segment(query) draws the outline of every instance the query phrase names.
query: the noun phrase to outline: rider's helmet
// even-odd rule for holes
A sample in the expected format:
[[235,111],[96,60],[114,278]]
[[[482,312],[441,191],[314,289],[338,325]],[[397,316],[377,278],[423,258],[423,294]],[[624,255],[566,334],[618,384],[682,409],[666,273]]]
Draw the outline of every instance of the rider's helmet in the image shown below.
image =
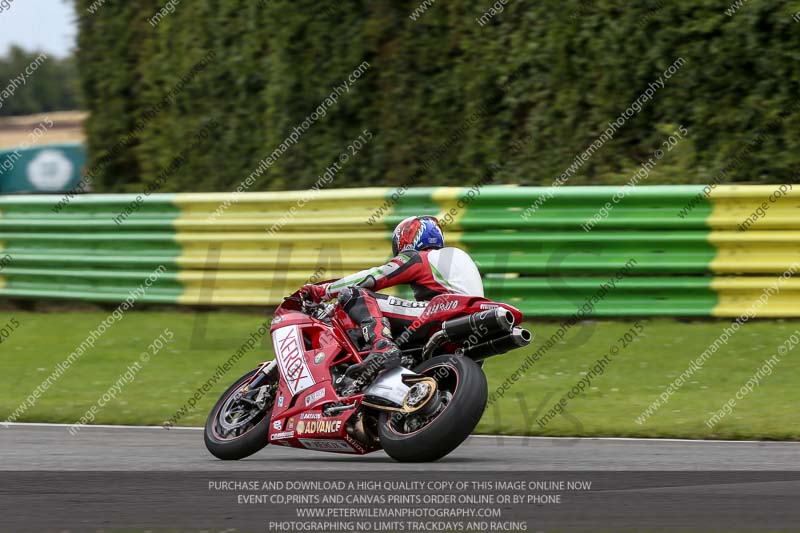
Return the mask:
[[444,238],[442,230],[437,219],[432,216],[413,216],[405,219],[398,224],[394,231],[392,241],[392,247],[393,255],[397,256],[400,252],[413,249],[419,251],[434,248],[442,248],[444,245]]

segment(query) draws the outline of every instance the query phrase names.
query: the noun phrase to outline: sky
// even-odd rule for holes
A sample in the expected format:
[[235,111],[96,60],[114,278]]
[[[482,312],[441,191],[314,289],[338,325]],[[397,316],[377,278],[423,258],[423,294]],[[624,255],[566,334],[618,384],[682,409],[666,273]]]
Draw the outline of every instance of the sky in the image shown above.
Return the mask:
[[0,56],[5,55],[10,45],[17,44],[29,50],[37,49],[59,58],[66,56],[74,49],[76,33],[76,17],[71,0],[0,0]]

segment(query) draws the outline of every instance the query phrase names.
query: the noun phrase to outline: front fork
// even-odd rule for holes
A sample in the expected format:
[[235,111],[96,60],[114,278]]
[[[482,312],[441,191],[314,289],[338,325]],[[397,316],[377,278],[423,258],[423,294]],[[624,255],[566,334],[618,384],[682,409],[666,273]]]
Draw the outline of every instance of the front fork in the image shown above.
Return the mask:
[[[240,394],[243,395],[249,392],[270,384],[268,380],[272,378],[272,374],[277,371],[277,361],[275,360],[262,363],[259,369],[245,386],[241,390]],[[259,392],[259,400],[264,401],[263,394]]]

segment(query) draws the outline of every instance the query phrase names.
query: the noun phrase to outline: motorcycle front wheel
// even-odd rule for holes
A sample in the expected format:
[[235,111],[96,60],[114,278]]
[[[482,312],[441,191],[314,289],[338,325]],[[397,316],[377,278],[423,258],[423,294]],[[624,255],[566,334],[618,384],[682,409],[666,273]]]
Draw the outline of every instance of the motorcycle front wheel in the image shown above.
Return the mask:
[[400,462],[428,462],[438,460],[453,451],[468,437],[477,425],[486,407],[488,395],[488,387],[485,375],[479,366],[471,359],[452,355],[436,356],[412,370],[416,373],[433,378],[437,383],[437,394],[430,401],[432,409],[424,409],[417,413],[383,412],[380,416],[378,429],[381,445],[389,456]]
[[[237,460],[250,456],[265,447],[268,443],[270,416],[277,386],[277,379],[271,376],[264,376],[259,379],[258,386],[244,390],[246,386],[260,369],[255,369],[245,374],[225,391],[209,414],[205,426],[205,444],[210,453],[221,460]],[[262,387],[266,387],[262,392]]]

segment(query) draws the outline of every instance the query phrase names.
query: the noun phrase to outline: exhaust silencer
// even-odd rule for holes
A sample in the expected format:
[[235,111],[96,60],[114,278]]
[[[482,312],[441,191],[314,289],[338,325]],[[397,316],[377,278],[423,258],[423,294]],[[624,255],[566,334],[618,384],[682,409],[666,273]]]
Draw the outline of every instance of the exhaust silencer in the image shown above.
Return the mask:
[[508,351],[529,345],[532,339],[531,332],[523,328],[514,327],[509,335],[496,338],[464,349],[464,355],[476,361],[480,361],[489,357],[507,352]]
[[495,337],[499,334],[511,332],[514,322],[513,314],[509,311],[501,307],[497,307],[489,310],[483,311],[466,316],[446,321],[442,325],[442,330],[447,341],[457,341],[475,334],[485,337]]
[[515,316],[509,311],[501,307],[475,313],[470,315],[446,321],[442,324],[441,330],[432,335],[424,347],[422,353],[422,359],[426,361],[441,344],[448,342],[459,342],[474,336],[477,340],[485,338],[495,339],[508,337],[512,330]]

